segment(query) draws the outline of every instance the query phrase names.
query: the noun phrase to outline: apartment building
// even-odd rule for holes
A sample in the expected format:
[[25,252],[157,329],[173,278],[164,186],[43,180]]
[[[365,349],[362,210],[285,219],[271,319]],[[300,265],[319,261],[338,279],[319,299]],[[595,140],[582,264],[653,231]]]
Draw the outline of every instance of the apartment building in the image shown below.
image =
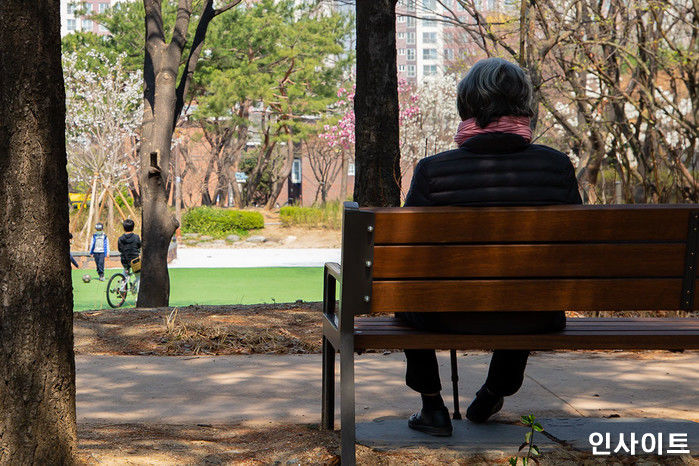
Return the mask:
[[109,7],[123,0],[60,0],[61,28],[61,37],[78,31],[87,32],[92,32],[96,34],[103,35],[108,33],[107,29],[94,21],[89,16],[92,14],[104,13]]
[[[456,22],[468,23],[472,20],[462,5],[463,0],[399,0],[396,10],[396,25],[397,69],[399,77],[411,83],[418,83],[426,79],[444,74],[454,62],[464,58],[473,48],[470,38],[466,37]],[[483,14],[494,13],[504,8],[504,0],[475,0],[474,5]]]

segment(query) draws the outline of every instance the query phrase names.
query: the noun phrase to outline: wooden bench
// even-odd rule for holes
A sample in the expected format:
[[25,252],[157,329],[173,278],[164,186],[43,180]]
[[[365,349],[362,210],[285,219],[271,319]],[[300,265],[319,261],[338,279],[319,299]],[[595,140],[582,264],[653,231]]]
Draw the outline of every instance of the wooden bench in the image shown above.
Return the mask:
[[[455,350],[529,349],[534,350],[619,349],[628,350],[699,349],[699,318],[569,318],[565,331],[540,335],[463,335],[424,332],[408,327],[388,314],[399,311],[582,311],[681,310],[696,312],[699,302],[695,299],[699,205],[514,207],[510,208],[357,208],[356,204],[346,203],[343,220],[341,264],[325,264],[324,289],[322,427],[334,429],[335,351],[340,351],[342,464],[355,464],[354,353],[369,349],[427,348],[452,350],[452,369],[455,373]],[[336,307],[337,284],[341,284],[340,305]],[[356,317],[365,314],[379,314],[372,317]]]

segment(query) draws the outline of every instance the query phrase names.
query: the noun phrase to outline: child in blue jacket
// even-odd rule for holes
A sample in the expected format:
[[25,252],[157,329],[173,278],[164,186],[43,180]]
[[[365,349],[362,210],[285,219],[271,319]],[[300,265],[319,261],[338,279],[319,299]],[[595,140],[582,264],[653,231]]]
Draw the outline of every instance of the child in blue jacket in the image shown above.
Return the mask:
[[96,266],[100,281],[104,281],[104,267],[105,259],[109,254],[109,243],[107,235],[103,231],[103,223],[97,223],[95,227],[96,232],[93,234],[89,251],[95,260]]

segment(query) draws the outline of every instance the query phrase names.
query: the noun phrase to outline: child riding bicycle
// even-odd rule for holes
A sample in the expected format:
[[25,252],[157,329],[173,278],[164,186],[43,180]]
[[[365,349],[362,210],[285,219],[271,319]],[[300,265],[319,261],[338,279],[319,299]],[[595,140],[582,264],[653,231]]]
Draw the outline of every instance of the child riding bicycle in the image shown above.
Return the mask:
[[135,224],[133,220],[129,219],[125,219],[122,224],[125,233],[118,238],[118,249],[121,255],[121,262],[124,269],[125,275],[129,275],[132,270],[132,261],[140,257],[141,241],[140,237],[133,232]]
[[134,223],[132,219],[125,219],[122,224],[125,232],[118,240],[118,249],[121,255],[121,262],[125,273],[115,273],[110,279],[107,288],[107,300],[110,306],[114,308],[119,307],[123,305],[129,293],[135,296],[138,292],[140,278],[138,274],[140,270],[140,255],[141,241],[139,236],[133,233]]

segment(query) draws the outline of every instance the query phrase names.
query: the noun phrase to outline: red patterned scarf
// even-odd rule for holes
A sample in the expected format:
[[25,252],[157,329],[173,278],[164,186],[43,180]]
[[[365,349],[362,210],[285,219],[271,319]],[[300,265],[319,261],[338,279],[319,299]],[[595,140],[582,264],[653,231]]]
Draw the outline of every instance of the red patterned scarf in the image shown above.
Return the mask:
[[530,118],[522,116],[503,116],[487,125],[486,127],[482,128],[477,124],[475,118],[471,118],[463,121],[459,124],[457,132],[454,139],[459,147],[468,139],[477,135],[481,134],[498,132],[515,134],[520,136],[529,142],[532,140],[532,131],[530,127]]

